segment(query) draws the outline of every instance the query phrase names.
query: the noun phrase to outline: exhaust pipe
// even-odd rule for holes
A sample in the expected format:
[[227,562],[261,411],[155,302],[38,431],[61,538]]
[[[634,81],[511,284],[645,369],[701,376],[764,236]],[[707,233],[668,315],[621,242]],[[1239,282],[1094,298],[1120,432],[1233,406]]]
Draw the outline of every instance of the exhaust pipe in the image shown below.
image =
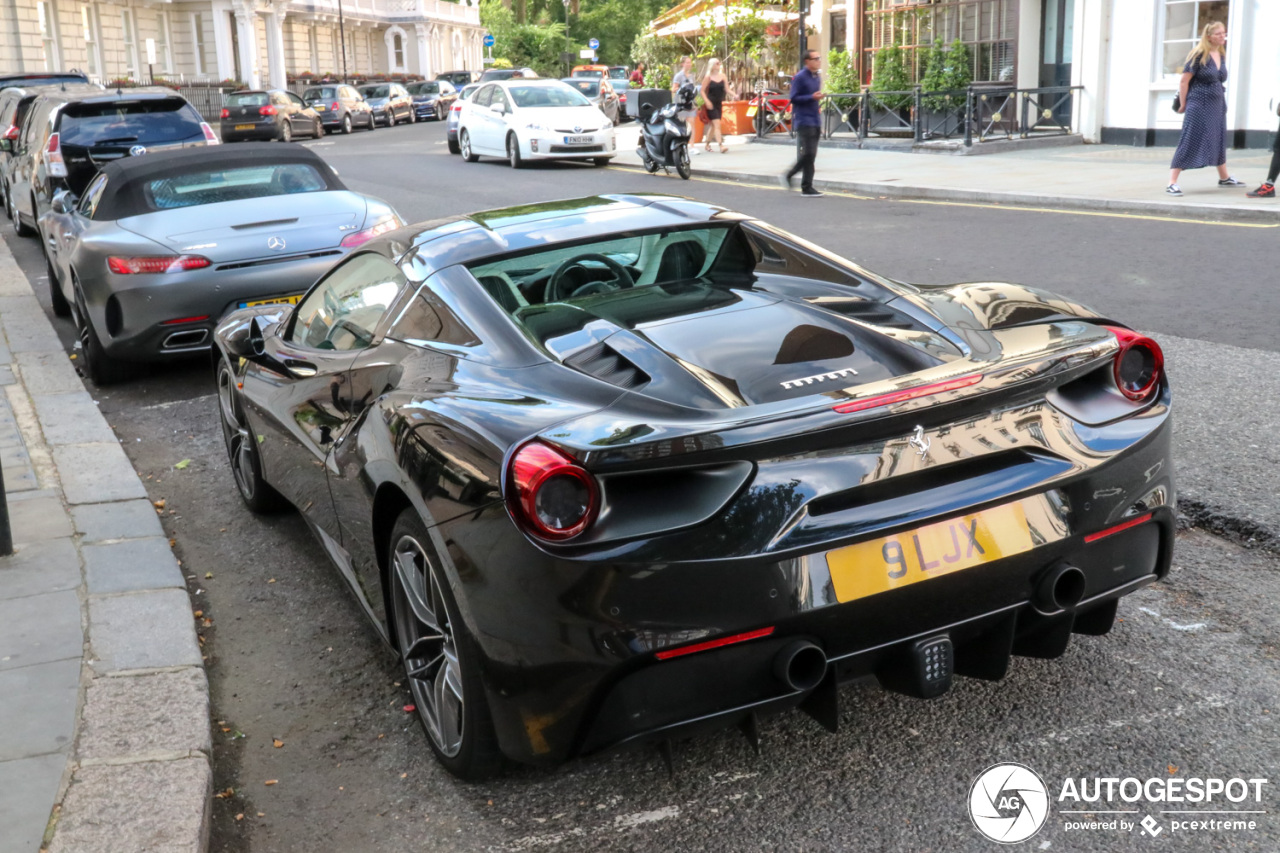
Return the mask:
[[1037,584],[1033,597],[1033,606],[1040,612],[1046,615],[1051,615],[1074,609],[1084,597],[1086,586],[1086,577],[1079,568],[1065,564],[1060,564],[1048,570]]
[[826,674],[827,664],[825,654],[819,647],[808,641],[797,640],[784,647],[775,657],[774,674],[793,691],[810,691],[818,685]]

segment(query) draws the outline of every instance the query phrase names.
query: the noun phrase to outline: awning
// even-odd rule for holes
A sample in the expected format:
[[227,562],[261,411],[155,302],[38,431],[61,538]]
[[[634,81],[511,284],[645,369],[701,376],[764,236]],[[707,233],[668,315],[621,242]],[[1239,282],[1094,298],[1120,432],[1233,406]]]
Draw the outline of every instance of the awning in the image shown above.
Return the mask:
[[[704,21],[709,19],[711,31],[719,31],[725,28],[726,12],[723,0],[687,0],[669,10],[650,23],[651,32],[658,37],[701,35],[707,31]],[[798,20],[798,14],[769,8],[758,8],[754,13],[772,24]],[[732,23],[744,17],[752,17],[753,9],[730,3],[728,10],[728,21]]]

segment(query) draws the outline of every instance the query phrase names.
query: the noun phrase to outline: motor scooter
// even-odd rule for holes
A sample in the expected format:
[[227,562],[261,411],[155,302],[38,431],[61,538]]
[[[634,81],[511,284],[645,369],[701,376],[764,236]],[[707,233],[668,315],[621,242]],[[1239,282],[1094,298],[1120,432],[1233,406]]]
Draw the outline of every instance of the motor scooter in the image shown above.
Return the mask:
[[685,84],[677,93],[673,102],[652,112],[648,117],[641,115],[642,129],[637,153],[641,158],[647,171],[652,175],[660,168],[667,170],[673,166],[681,178],[687,180],[691,177],[690,147],[691,129],[681,114],[692,111],[697,89],[693,84]]

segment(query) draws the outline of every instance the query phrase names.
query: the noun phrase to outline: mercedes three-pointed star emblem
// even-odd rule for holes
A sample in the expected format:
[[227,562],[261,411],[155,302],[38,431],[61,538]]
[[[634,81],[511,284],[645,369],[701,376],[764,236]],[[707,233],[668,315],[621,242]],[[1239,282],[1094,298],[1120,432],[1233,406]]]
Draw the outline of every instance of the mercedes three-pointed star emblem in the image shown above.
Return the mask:
[[274,236],[268,239],[267,244],[269,249],[277,251],[283,251],[286,247],[286,241],[282,238]]

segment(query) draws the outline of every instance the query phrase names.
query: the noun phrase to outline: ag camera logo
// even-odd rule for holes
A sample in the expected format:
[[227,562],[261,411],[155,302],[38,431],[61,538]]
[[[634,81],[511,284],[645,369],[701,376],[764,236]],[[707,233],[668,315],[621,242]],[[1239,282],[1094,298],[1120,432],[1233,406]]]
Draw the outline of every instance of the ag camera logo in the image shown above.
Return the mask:
[[976,829],[990,840],[1004,844],[1019,843],[1032,837],[1042,828],[1048,817],[1049,801],[1046,785],[1039,775],[1026,766],[1015,763],[1000,763],[988,768],[976,778],[970,790],[968,805],[970,817]]

